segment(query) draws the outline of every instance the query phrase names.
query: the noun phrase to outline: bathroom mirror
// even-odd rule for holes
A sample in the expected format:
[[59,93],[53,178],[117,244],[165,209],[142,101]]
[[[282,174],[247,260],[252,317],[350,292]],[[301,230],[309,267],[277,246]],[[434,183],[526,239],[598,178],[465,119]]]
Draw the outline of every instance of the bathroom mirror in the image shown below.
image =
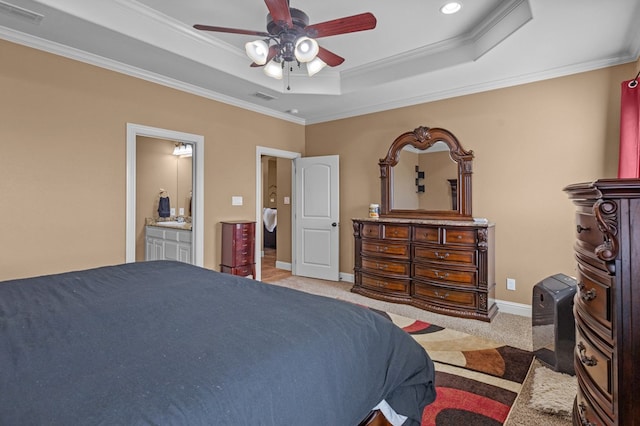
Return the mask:
[[471,203],[471,181],[473,152],[464,150],[455,136],[449,130],[421,126],[411,132],[406,132],[394,140],[385,158],[379,161],[381,182],[381,215],[391,217],[421,218],[451,220],[472,220]]

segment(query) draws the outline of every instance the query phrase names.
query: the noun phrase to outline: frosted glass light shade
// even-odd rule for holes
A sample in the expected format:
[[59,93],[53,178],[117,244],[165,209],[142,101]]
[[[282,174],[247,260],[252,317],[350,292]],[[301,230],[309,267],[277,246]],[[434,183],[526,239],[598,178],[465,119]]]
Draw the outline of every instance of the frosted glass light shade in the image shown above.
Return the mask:
[[307,63],[307,70],[308,74],[310,77],[314,75],[328,65],[323,61],[319,58],[317,57],[312,60],[312,61]]
[[283,78],[283,72],[282,65],[279,63],[272,60],[265,65],[263,69],[265,74],[268,76],[279,80]]
[[181,142],[177,144],[176,143],[173,153],[173,155],[178,156],[185,156],[189,157],[192,156],[192,146],[189,144],[185,144]]
[[299,62],[303,63],[312,61],[315,58],[319,51],[319,47],[317,42],[315,40],[305,36],[306,37],[301,37],[297,40],[296,45],[294,52],[296,58]]
[[245,48],[247,56],[255,63],[259,65],[264,65],[267,61],[268,54],[269,48],[268,44],[263,40],[254,40],[256,41],[249,42],[245,44]]

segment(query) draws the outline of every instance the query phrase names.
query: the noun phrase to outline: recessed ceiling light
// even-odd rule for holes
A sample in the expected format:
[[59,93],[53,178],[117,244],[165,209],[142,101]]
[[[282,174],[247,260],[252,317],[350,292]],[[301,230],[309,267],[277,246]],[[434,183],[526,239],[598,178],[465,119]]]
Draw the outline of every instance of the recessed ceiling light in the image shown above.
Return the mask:
[[293,108],[286,111],[286,112],[294,115],[299,113],[299,110],[295,108]]
[[440,10],[442,14],[452,14],[456,13],[462,8],[462,4],[458,2],[449,2],[442,6]]

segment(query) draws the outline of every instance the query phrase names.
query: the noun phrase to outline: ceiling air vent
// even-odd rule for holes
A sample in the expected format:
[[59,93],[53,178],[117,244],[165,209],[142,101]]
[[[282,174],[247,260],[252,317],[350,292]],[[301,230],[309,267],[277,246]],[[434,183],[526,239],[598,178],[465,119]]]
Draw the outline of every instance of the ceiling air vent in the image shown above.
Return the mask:
[[0,13],[1,13],[17,18],[37,24],[41,22],[44,16],[35,12],[1,1],[0,2]]
[[252,95],[253,96],[259,98],[266,101],[269,101],[277,99],[277,98],[271,95],[261,92],[257,92]]

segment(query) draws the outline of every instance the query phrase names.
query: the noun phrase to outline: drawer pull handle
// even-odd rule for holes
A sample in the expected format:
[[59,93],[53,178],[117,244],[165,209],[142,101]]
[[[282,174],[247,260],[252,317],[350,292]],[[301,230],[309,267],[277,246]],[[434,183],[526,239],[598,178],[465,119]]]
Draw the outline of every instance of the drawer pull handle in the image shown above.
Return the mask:
[[388,268],[388,265],[386,264],[382,264],[382,265],[378,263],[376,263],[376,265],[377,269],[382,270],[384,270]]
[[446,299],[449,295],[449,293],[447,292],[444,294],[439,294],[441,293],[437,290],[434,291],[435,296],[441,299]]
[[386,252],[388,249],[388,247],[384,246],[386,247],[377,247],[377,251],[380,252]]
[[592,423],[585,418],[587,407],[584,403],[585,402],[581,402],[579,405],[579,414],[580,422],[581,426],[597,426],[593,423]]
[[577,228],[576,226],[577,233],[581,233],[583,231],[589,231],[590,229],[590,227],[582,227],[581,225],[577,225]]
[[584,291],[586,287],[583,282],[579,282],[577,285],[579,289],[580,293],[580,296],[583,301],[588,302],[593,300],[597,297],[597,293],[595,289],[593,288],[589,289],[588,291]]
[[444,254],[440,254],[439,252],[435,252],[435,256],[439,259],[443,260],[449,257],[449,253],[448,252]]
[[438,271],[434,271],[436,277],[441,279],[445,279],[448,278],[449,274],[450,273],[446,273],[442,274]]
[[586,348],[582,341],[577,344],[579,350],[580,356],[580,360],[585,366],[589,367],[596,366],[598,362],[596,358],[594,356],[588,357],[586,355]]

